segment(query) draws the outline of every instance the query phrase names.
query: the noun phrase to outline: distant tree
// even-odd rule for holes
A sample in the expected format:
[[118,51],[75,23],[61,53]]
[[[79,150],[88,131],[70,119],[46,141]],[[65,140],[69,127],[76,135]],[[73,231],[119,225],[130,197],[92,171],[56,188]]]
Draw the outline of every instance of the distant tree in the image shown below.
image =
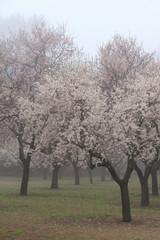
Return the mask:
[[101,181],[104,182],[105,182],[106,172],[106,168],[105,167],[101,167]]
[[84,164],[86,160],[85,157],[85,152],[83,151],[79,148],[76,149],[72,148],[73,149],[69,152],[71,153],[68,153],[68,159],[73,167],[74,171],[75,179],[75,183],[76,185],[80,185],[80,177],[79,172],[82,167],[86,165]]
[[126,83],[128,78],[134,78],[138,72],[141,75],[147,74],[149,70],[154,62],[154,54],[145,52],[142,45],[137,42],[136,38],[131,37],[125,38],[118,34],[116,34],[111,41],[107,43],[102,45],[99,49],[99,66],[102,83],[103,89],[107,89],[108,95],[112,89],[116,86],[121,86]]

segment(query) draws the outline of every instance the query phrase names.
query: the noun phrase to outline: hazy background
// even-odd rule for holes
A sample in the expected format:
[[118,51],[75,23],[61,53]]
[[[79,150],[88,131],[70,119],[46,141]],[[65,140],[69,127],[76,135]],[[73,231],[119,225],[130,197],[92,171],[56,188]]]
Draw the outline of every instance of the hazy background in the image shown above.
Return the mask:
[[143,43],[146,50],[157,50],[160,54],[160,0],[25,0],[0,0],[0,32],[5,33],[9,27],[12,29],[16,27],[24,21],[26,21],[34,15],[38,16],[42,16],[50,23],[55,25],[59,23],[62,24],[66,24],[69,33],[73,34],[79,46],[84,48],[85,52],[93,56],[96,54],[98,46],[110,40],[115,33],[118,33],[124,36],[129,36],[129,35],[137,37],[138,41]]

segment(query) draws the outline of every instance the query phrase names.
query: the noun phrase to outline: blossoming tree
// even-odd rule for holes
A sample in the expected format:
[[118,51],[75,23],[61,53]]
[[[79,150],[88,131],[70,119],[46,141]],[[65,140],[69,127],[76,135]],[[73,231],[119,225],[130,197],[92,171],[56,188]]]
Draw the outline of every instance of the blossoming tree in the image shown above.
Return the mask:
[[[9,129],[15,136],[19,144],[19,157],[23,165],[23,175],[20,193],[22,195],[26,195],[28,183],[29,169],[32,153],[35,149],[35,137],[34,126],[32,126],[32,132],[27,125],[27,119],[22,113],[22,106],[24,101],[28,100],[34,102],[34,97],[35,93],[34,84],[36,82],[43,82],[43,78],[42,76],[47,69],[52,69],[52,74],[59,69],[59,70],[65,67],[71,60],[75,50],[73,40],[66,32],[65,28],[60,26],[58,28],[50,27],[42,20],[37,19],[33,22],[28,30],[22,28],[16,33],[11,33],[7,39],[0,39],[0,63],[1,79],[3,83],[2,89],[5,89],[6,99],[12,103],[11,111],[6,111],[11,105],[5,106],[5,119],[2,115],[4,121],[5,127]],[[29,117],[29,112],[28,113],[28,119]]]
[[134,152],[136,156],[136,160],[142,161],[145,165],[145,169],[144,173],[135,161],[134,168],[136,170],[140,180],[142,193],[141,196],[141,205],[145,206],[149,205],[148,177],[149,177],[152,167],[154,163],[159,161],[159,154],[160,140],[159,129],[160,121],[159,117],[160,115],[159,109],[160,105],[159,93],[160,89],[160,77],[158,72],[157,75],[150,73],[149,77],[138,76],[135,79],[129,80],[124,90],[116,90],[116,103],[114,109],[114,114],[115,122],[117,127],[114,128],[114,135],[115,133],[119,142],[120,148],[123,148],[125,152],[129,150]]
[[[54,173],[58,178],[58,168],[72,161],[77,174],[77,168],[87,164],[83,156],[82,151],[79,147],[79,136],[82,142],[83,136],[83,129],[77,124],[83,120],[83,114],[87,115],[93,103],[93,92],[96,94],[95,82],[92,80],[95,76],[91,63],[78,59],[64,69],[62,74],[59,70],[56,74],[48,73],[44,76],[45,83],[36,83],[35,90],[34,102],[28,101],[27,105],[24,102],[23,113],[28,116],[28,111],[31,112],[28,124],[31,126],[35,126],[37,139],[36,140],[36,149],[48,155],[52,155],[51,162]],[[78,152],[80,159],[75,159],[75,153]],[[71,131],[73,127],[76,132]],[[78,175],[76,175],[77,180],[78,182]],[[59,181],[54,178],[54,181]],[[91,92],[92,96],[89,96]],[[73,137],[74,141],[71,141]]]
[[126,82],[128,78],[134,78],[137,73],[144,75],[149,71],[148,68],[152,68],[154,61],[154,53],[149,53],[145,51],[142,45],[138,43],[135,37],[130,37],[126,38],[116,33],[111,40],[107,43],[102,45],[99,49],[99,66],[102,83],[103,88],[107,90],[108,94],[115,86],[122,85]]

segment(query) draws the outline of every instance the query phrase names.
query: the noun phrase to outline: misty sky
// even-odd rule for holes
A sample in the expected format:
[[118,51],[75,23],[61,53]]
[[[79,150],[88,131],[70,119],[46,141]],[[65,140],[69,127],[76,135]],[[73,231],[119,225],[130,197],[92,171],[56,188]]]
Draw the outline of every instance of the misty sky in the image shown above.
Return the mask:
[[18,15],[21,22],[22,17],[26,20],[34,15],[39,16],[43,16],[49,23],[54,24],[60,23],[61,24],[66,24],[68,31],[76,37],[76,41],[80,47],[84,48],[85,52],[92,55],[96,54],[99,45],[108,41],[112,38],[115,33],[118,33],[124,36],[132,36],[137,37],[138,41],[143,43],[146,50],[157,50],[160,54],[160,0],[0,0],[0,31],[2,32],[8,26],[13,27],[14,21],[13,15]]

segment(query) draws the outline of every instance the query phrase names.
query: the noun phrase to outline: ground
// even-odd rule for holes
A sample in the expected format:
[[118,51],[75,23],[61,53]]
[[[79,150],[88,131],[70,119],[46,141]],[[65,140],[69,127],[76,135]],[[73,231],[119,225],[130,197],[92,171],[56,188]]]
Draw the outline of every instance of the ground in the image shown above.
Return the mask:
[[49,188],[50,184],[50,179],[46,180],[39,178],[30,178],[29,184],[28,195],[24,197],[19,196],[20,178],[12,178],[0,177],[0,239],[3,240],[11,239],[22,240],[82,240],[150,240],[160,240],[160,198],[150,196],[151,205],[147,208],[140,207],[140,188],[138,180],[132,179],[129,185],[130,196],[131,200],[132,223],[122,223],[120,195],[119,188],[115,183],[108,180],[104,183],[100,182],[98,178],[94,179],[94,184],[89,184],[89,179],[83,178],[80,186],[75,186],[72,179],[64,179],[59,181],[59,190],[52,190]]

